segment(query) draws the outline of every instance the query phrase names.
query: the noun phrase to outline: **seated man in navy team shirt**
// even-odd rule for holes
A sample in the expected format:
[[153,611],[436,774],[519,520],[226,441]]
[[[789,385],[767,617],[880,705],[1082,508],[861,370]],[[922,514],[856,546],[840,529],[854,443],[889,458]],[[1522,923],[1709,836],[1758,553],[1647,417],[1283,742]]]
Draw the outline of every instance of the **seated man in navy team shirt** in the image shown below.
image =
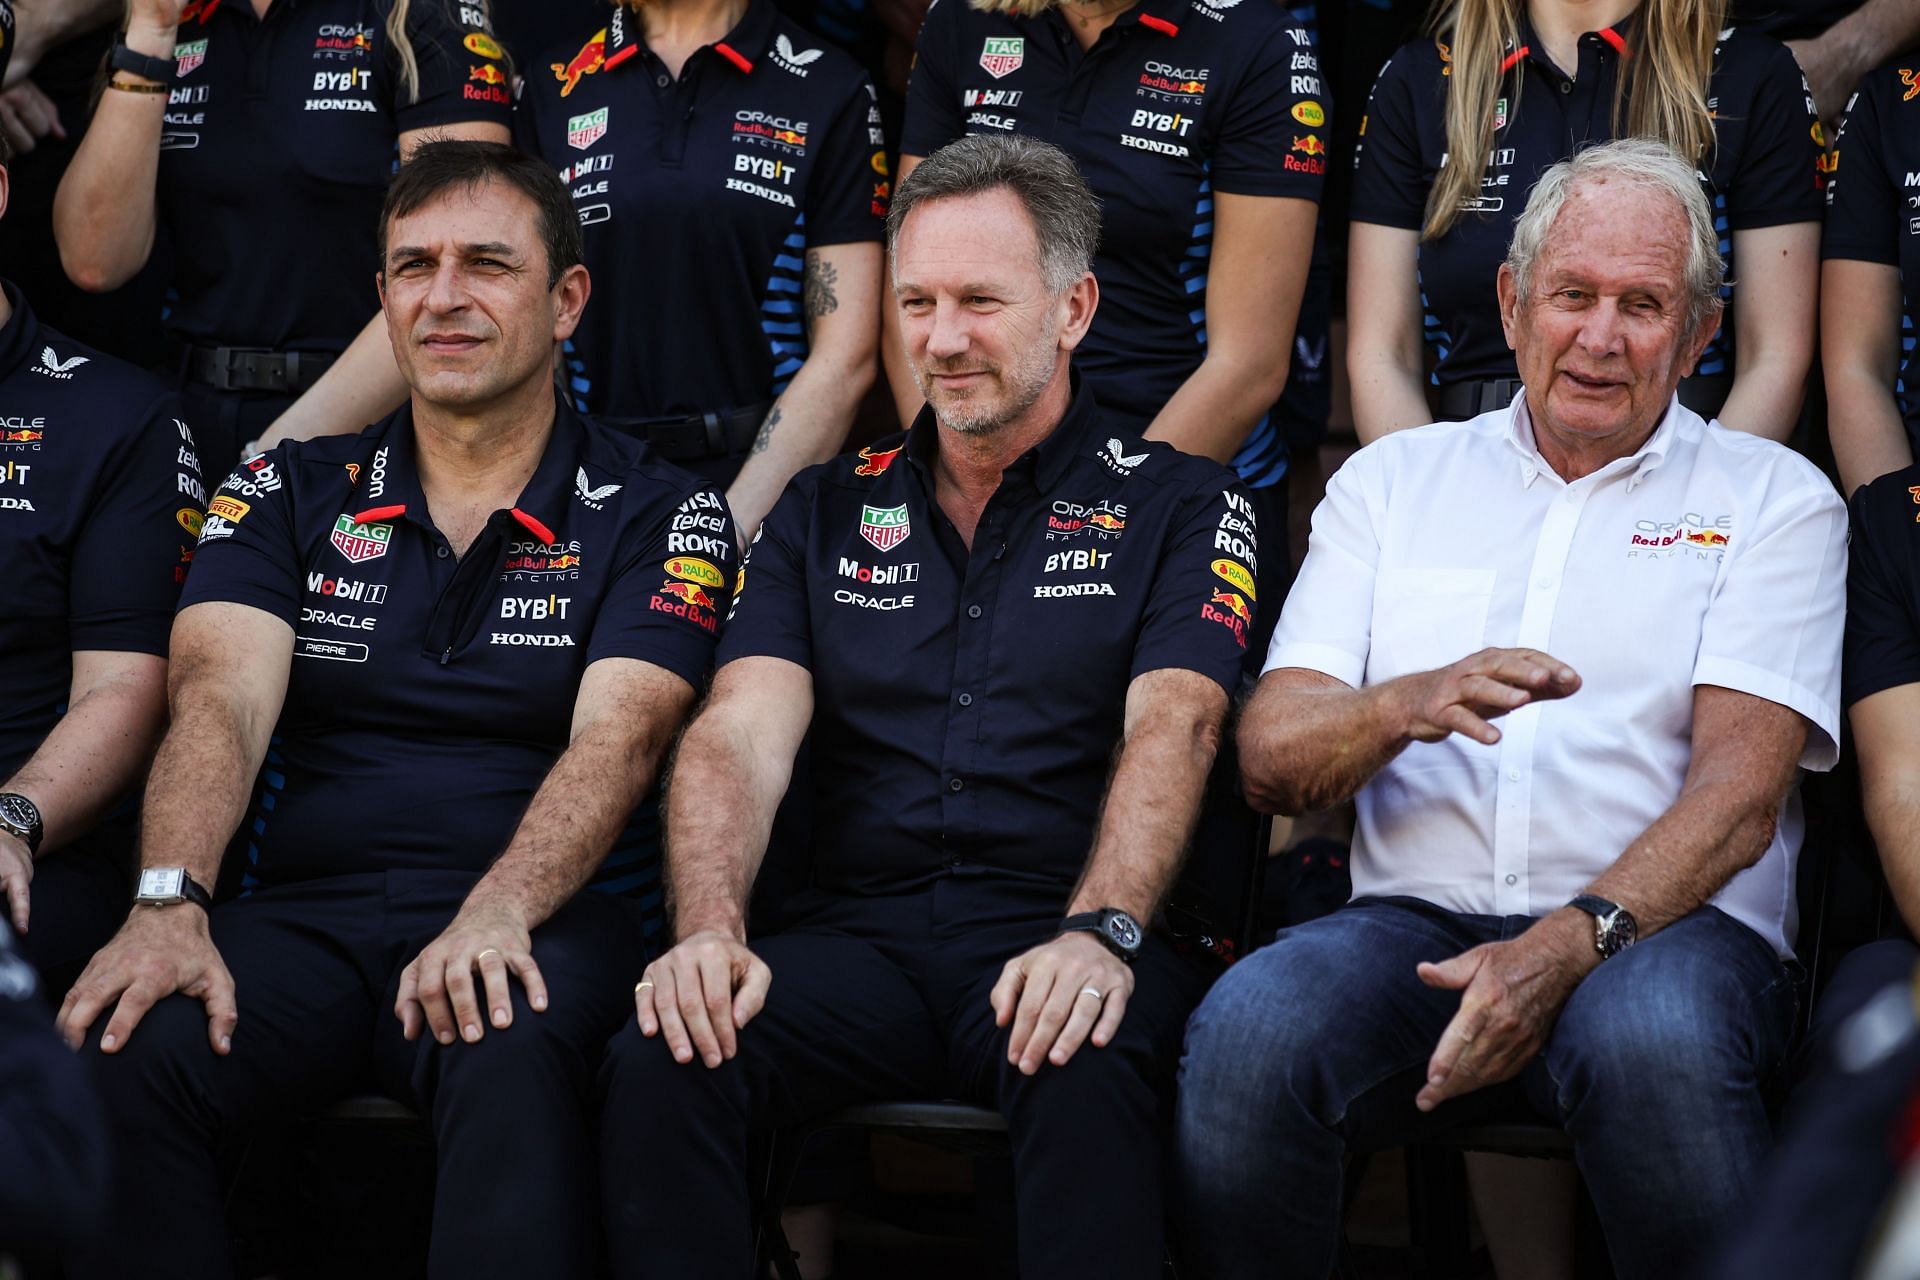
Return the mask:
[[[602,1190],[617,1275],[736,1278],[750,1272],[749,1136],[860,1100],[951,1096],[998,1107],[1009,1122],[1018,1187],[1020,1273],[1031,1276],[1159,1277],[1164,1117],[1185,1018],[1205,980],[1146,926],[1189,838],[1250,627],[1254,546],[1246,493],[1227,468],[1116,428],[1068,368],[1098,301],[1090,266],[1099,208],[1069,156],[1034,138],[964,138],[933,154],[901,187],[890,222],[896,295],[910,358],[928,403],[908,433],[800,474],[773,510],[751,549],[710,701],[680,750],[668,803],[668,869],[678,943],[636,986],[637,1017],[612,1042],[603,1071]],[[811,729],[814,886],[786,905],[786,928],[746,944],[747,898],[798,748]]]
[[[239,469],[214,498],[173,635],[172,728],[158,752],[146,802],[138,905],[71,992],[60,1017],[71,1042],[91,1041],[119,1152],[109,1241],[78,1275],[207,1277],[229,1270],[213,1147],[238,1125],[371,1087],[414,1104],[435,1131],[439,1165],[429,1267],[436,1276],[588,1276],[598,1242],[588,1114],[592,1068],[642,964],[642,902],[611,892],[640,878],[623,832],[707,674],[736,555],[731,519],[711,488],[565,407],[553,391],[553,345],[571,334],[590,292],[570,197],[548,166],[492,143],[447,142],[424,146],[395,180],[382,218],[380,286],[388,328],[411,403],[361,435],[287,444]],[[246,892],[209,911],[206,896],[235,827],[244,833]]]
[[[172,392],[160,381],[42,325],[18,287],[0,283],[0,562],[6,566],[7,591],[0,613],[0,879],[6,920],[20,933],[20,947],[57,996],[113,931],[127,908],[132,851],[131,799],[164,722],[167,632],[206,500],[195,446]],[[12,4],[0,0],[0,75],[15,43]],[[9,147],[0,137],[0,211],[7,203]]]

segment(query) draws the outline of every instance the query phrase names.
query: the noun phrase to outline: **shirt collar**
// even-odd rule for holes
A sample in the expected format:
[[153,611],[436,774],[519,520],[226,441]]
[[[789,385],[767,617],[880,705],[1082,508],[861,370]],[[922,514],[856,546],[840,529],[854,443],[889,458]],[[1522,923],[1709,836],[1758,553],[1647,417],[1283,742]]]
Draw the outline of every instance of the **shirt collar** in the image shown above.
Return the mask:
[[[1524,58],[1557,75],[1561,74],[1548,56],[1524,9],[1520,16],[1518,33],[1519,45],[1511,48],[1502,64],[1503,74]],[[1579,43],[1584,44],[1591,36],[1604,43],[1624,62],[1632,57],[1637,10],[1611,26],[1582,34]]]
[[[1668,454],[1682,409],[1676,392],[1672,397],[1665,413],[1647,440],[1631,455],[1614,461],[1594,472],[1595,477],[1631,472],[1628,485],[1629,492],[1656,471]],[[1506,439],[1518,456],[1522,488],[1528,488],[1540,475],[1557,476],[1539,452],[1523,388],[1509,408]]]
[[[751,75],[770,46],[775,26],[773,0],[751,0],[748,8],[734,28],[721,40],[710,46],[716,55],[744,75]],[[608,25],[601,69],[612,71],[638,54],[645,44],[635,14],[625,3],[616,3]]]
[[[1040,492],[1052,491],[1076,457],[1084,451],[1099,415],[1094,396],[1075,369],[1069,368],[1071,397],[1064,415],[1053,431],[1009,465],[1003,475],[1031,472]],[[920,474],[930,493],[934,491],[932,465],[939,451],[939,429],[930,406],[924,405],[908,431],[905,445],[907,460]]]
[[13,313],[0,333],[0,380],[13,375],[25,362],[40,354],[41,326],[21,290],[10,281],[0,280],[0,286]]
[[[432,527],[419,477],[411,403],[387,420],[373,452],[354,479],[354,500],[350,511],[356,523],[404,519],[424,527]],[[574,485],[585,429],[583,420],[556,393],[554,427],[538,465],[508,513],[515,523],[547,544],[554,543]],[[384,451],[383,493],[374,497],[366,492]]]

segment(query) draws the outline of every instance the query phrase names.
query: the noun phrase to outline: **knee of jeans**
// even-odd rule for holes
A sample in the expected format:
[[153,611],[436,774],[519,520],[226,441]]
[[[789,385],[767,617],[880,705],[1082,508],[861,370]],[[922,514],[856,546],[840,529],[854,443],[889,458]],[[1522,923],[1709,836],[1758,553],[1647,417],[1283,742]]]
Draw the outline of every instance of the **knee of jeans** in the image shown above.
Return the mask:
[[1281,964],[1262,960],[1277,950],[1270,947],[1243,960],[1222,976],[1190,1018],[1179,1073],[1179,1114],[1182,1128],[1216,1130],[1266,1142],[1275,1123],[1289,1106],[1314,1114],[1314,1047],[1336,1031],[1326,988],[1315,993],[1311,980]]
[[1597,1092],[1632,1101],[1639,1110],[1683,1114],[1701,1103],[1702,1097],[1743,1081],[1756,1084],[1761,1067],[1739,1029],[1753,998],[1682,983],[1640,982],[1587,999],[1579,991],[1565,1008],[1548,1044],[1547,1061],[1564,1110]]

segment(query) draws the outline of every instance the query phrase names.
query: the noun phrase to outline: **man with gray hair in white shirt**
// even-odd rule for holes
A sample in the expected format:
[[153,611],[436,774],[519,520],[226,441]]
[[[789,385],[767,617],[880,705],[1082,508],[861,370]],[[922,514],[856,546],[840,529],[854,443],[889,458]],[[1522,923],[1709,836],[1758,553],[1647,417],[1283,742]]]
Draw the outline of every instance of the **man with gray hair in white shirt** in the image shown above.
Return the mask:
[[1519,1106],[1566,1126],[1621,1277],[1682,1275],[1751,1189],[1772,1141],[1761,1086],[1787,1049],[1794,1017],[1794,866],[1803,828],[1794,789],[1799,768],[1830,769],[1836,756],[1847,515],[1817,469],[1781,446],[1701,421],[1673,393],[1717,330],[1723,270],[1710,211],[1692,167],[1659,143],[1630,139],[1592,148],[1546,171],[1534,188],[1497,281],[1503,324],[1525,387],[1508,409],[1392,435],[1362,450],[1333,477],[1238,738],[1247,793],[1266,809],[1293,814],[1355,800],[1354,900],[1232,967],[1192,1017],[1181,1074],[1178,1149],[1182,1233],[1205,1276],[1327,1275],[1336,1252],[1344,1153],[1389,1146]]

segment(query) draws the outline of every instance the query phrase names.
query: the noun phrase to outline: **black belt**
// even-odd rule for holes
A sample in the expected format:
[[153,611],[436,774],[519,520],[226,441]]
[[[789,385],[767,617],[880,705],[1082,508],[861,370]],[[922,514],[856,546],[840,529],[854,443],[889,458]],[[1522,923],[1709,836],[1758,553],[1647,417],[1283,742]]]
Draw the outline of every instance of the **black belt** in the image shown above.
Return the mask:
[[771,407],[771,401],[743,408],[667,417],[631,419],[600,417],[601,422],[645,441],[655,452],[671,461],[693,461],[720,458],[743,452],[751,445]]
[[279,352],[260,348],[213,347],[191,347],[188,352],[186,366],[188,380],[222,390],[272,391],[297,395],[310,388],[340,356],[334,352]]
[[[1509,378],[1449,384],[1439,388],[1433,399],[1438,421],[1460,421],[1507,407],[1524,386],[1519,379]],[[1732,375],[1695,375],[1682,379],[1677,390],[1684,406],[1705,418],[1713,419],[1722,407],[1733,382]]]

